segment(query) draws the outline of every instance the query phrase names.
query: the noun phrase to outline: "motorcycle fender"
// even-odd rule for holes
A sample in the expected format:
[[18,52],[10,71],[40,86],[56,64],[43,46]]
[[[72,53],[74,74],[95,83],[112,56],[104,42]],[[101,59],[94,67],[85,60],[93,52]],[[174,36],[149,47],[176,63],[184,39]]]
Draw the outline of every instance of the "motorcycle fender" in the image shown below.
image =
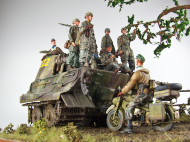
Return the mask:
[[115,106],[116,105],[111,105],[106,111],[106,114],[110,113],[108,112],[111,111]]

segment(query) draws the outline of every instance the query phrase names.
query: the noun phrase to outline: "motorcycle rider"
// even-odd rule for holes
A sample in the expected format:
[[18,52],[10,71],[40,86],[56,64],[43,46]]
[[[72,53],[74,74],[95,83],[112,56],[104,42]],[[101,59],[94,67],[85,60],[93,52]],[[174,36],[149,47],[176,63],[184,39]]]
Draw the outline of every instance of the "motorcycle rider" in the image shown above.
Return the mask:
[[121,91],[118,95],[118,96],[122,96],[127,94],[130,90],[136,87],[137,88],[137,92],[136,96],[133,100],[133,101],[129,103],[125,111],[125,114],[126,118],[128,125],[127,123],[127,128],[126,128],[120,133],[133,133],[132,128],[133,130],[132,120],[134,111],[136,106],[145,102],[151,98],[149,94],[149,83],[150,77],[149,70],[143,67],[143,63],[145,62],[145,58],[140,54],[139,53],[136,57],[136,63],[137,67],[134,73],[130,79],[130,81],[123,87]]

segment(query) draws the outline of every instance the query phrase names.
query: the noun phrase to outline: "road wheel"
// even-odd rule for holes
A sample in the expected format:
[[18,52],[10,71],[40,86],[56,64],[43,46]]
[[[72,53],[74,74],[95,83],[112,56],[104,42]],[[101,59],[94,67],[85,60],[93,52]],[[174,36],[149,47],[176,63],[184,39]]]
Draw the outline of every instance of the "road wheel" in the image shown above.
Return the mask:
[[121,129],[123,125],[124,119],[124,114],[121,110],[117,110],[119,111],[115,114],[115,118],[114,115],[114,114],[116,110],[114,109],[113,109],[108,113],[107,118],[107,120],[106,120],[108,128],[112,131],[117,131]]
[[44,118],[47,123],[48,126],[50,127],[55,125],[57,121],[56,111],[54,107],[50,104],[46,106],[45,107],[44,114]]
[[34,109],[32,111],[32,123],[34,123],[42,119],[42,113],[40,107],[36,106],[34,106]]
[[166,108],[165,112],[166,110],[166,118],[164,122],[162,124],[162,122],[159,124],[154,126],[154,129],[161,132],[166,131],[168,131],[172,129],[174,124],[173,120],[174,122],[174,116],[170,109],[168,108]]

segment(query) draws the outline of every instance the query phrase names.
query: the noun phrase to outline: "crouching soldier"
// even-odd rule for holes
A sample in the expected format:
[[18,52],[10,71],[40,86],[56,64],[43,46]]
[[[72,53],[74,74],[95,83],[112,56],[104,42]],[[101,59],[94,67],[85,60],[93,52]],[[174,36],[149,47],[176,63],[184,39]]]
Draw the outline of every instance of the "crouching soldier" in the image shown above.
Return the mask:
[[107,44],[106,50],[107,51],[103,53],[105,54],[102,54],[101,58],[100,56],[101,63],[104,67],[105,70],[111,71],[115,71],[121,67],[119,66],[114,54],[112,52],[112,45],[111,44]]
[[150,79],[149,70],[144,68],[143,65],[144,61],[145,63],[145,58],[140,54],[138,54],[136,58],[137,69],[136,69],[129,82],[124,86],[122,90],[118,95],[118,96],[127,95],[130,90],[135,89],[136,86],[137,88],[137,93],[133,101],[129,103],[129,104],[126,109],[125,112],[126,119],[128,123],[126,128],[121,132],[124,133],[132,133],[133,126],[132,124],[132,120],[135,108],[138,105],[147,102],[151,99],[151,96],[149,94],[149,81]]
[[69,42],[70,40],[71,44],[69,48],[69,54],[67,62],[68,66],[69,69],[68,70],[72,68],[75,67],[73,68],[78,68],[79,66],[79,46],[75,44],[75,40],[76,41],[79,29],[80,20],[76,18],[76,19],[73,20],[73,26],[70,27],[69,33],[68,38],[69,36]]

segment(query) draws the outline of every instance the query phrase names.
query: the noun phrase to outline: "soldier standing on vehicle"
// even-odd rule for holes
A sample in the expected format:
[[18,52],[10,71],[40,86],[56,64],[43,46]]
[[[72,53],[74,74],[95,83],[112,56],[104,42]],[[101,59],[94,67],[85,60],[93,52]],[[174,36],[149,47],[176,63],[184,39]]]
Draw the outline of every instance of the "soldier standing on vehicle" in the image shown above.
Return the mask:
[[128,33],[127,35],[127,31],[126,28],[122,28],[121,31],[122,35],[118,37],[117,41],[118,47],[118,53],[121,57],[121,60],[122,64],[126,64],[127,67],[127,62],[129,63],[129,67],[132,71],[135,70],[135,64],[133,51],[130,46],[130,42],[134,40],[135,40],[136,36],[136,29],[132,35],[131,37]]
[[129,82],[124,86],[122,90],[118,95],[118,96],[122,96],[128,94],[128,92],[136,87],[137,91],[137,92],[136,96],[132,102],[130,102],[125,111],[125,115],[128,122],[127,128],[126,128],[121,132],[126,133],[132,133],[133,126],[132,123],[132,119],[134,112],[136,106],[140,104],[148,102],[151,98],[150,94],[149,93],[149,83],[150,77],[149,70],[144,68],[143,65],[144,61],[145,63],[145,58],[140,54],[138,54],[136,58],[137,69],[136,69]]
[[83,22],[82,21],[81,26],[79,30],[79,36],[76,38],[78,38],[76,43],[79,44],[80,53],[79,58],[80,67],[81,67],[87,64],[89,65],[89,63],[92,59],[92,57],[93,57],[96,52],[97,54],[97,46],[95,37],[94,32],[93,26],[94,26],[91,22],[93,18],[93,14],[90,12],[88,12],[85,15],[85,19],[87,20]]
[[71,44],[69,48],[69,54],[67,62],[68,66],[69,69],[74,68],[72,67],[77,68],[79,67],[79,46],[75,44],[75,40],[76,41],[79,30],[79,28],[80,20],[77,18],[76,17],[73,21],[73,25],[70,27],[69,32],[69,36],[68,34],[69,40]]
[[112,54],[116,55],[115,54],[115,48],[112,40],[110,36],[110,30],[111,29],[107,28],[105,30],[105,36],[102,37],[101,45],[101,49],[100,54],[101,55],[107,52],[106,49],[107,46],[110,45],[111,45],[112,49]]

